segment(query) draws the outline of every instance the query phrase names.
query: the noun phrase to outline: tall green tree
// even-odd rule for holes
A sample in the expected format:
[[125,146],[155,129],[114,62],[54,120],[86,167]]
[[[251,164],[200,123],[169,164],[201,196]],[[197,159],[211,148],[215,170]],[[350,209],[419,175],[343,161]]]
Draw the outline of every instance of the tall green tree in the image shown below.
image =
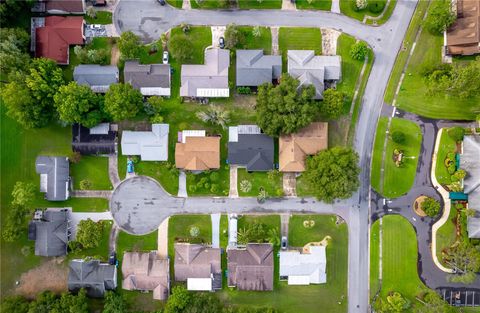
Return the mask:
[[429,9],[428,15],[424,21],[424,25],[429,32],[435,35],[440,35],[446,30],[455,22],[456,18],[455,14],[451,8],[451,2],[447,0],[436,0],[438,1],[433,1]]
[[42,106],[38,105],[31,95],[30,91],[24,82],[14,80],[4,86],[1,90],[2,99],[6,108],[6,115],[13,119],[27,129],[41,127],[47,124],[49,119],[49,114],[44,114]]
[[359,41],[357,42],[351,46],[350,52],[350,56],[355,60],[359,60],[361,61],[365,60],[366,57],[368,53],[368,48],[367,44],[363,41]]
[[185,287],[181,286],[176,286],[172,288],[172,293],[169,298],[166,305],[165,309],[165,313],[182,313],[187,307],[191,301],[192,297],[191,295]]
[[11,72],[24,72],[28,69],[28,65],[30,61],[30,57],[28,51],[29,35],[23,29],[17,28],[5,28],[0,33],[0,70],[4,76],[9,77]]
[[457,273],[449,276],[449,280],[453,282],[460,282],[466,284],[473,283],[476,279],[476,273],[480,271],[480,253],[474,246],[469,243],[464,242],[460,242],[447,250],[447,255],[446,260],[448,265]]
[[28,313],[29,305],[29,303],[24,297],[20,296],[8,296],[3,299],[1,304],[0,307],[0,312],[21,313]]
[[50,291],[46,291],[41,293],[37,296],[36,300],[31,302],[29,308],[29,313],[47,313],[52,311],[56,303],[57,299],[56,295],[52,292]]
[[21,206],[25,207],[30,205],[33,201],[35,197],[35,185],[31,183],[23,182],[19,181],[15,183],[15,184],[12,191],[12,205],[17,206]]
[[239,48],[241,46],[245,43],[245,35],[237,25],[233,24],[229,24],[226,28],[224,35],[225,35],[225,47],[229,49]]
[[418,313],[436,313],[440,312],[445,313],[452,313],[457,311],[440,297],[436,292],[432,291],[428,291],[423,297],[423,301],[426,305],[416,305],[413,310],[413,312]]
[[279,85],[275,86],[268,84],[259,85],[256,105],[257,117],[257,123],[263,130],[266,134],[277,137],[281,134],[290,134],[311,123],[319,112],[319,104],[312,100],[315,94],[315,90],[313,86],[299,87],[299,81],[287,74],[283,74]]
[[102,312],[105,313],[122,313],[127,312],[127,306],[124,299],[122,295],[111,291],[108,291],[105,296],[105,302],[104,307]]
[[177,61],[181,63],[185,63],[192,60],[192,55],[193,45],[190,38],[184,34],[172,36],[168,44],[169,49],[173,56]]
[[340,147],[334,147],[320,152],[316,155],[307,159],[307,170],[302,174],[307,182],[315,192],[316,199],[330,203],[337,199],[344,199],[350,197],[359,187],[359,177],[360,170],[358,166],[358,154],[350,148]]
[[63,293],[60,298],[58,298],[54,305],[52,309],[49,313],[89,313],[87,300],[86,293],[85,289],[82,288],[76,295],[69,293]]
[[112,84],[109,89],[105,95],[104,106],[107,113],[116,121],[124,120],[126,119],[135,117],[139,110],[142,106],[143,101],[143,97],[141,93],[137,90],[133,88],[130,84],[125,84],[119,83],[117,84]]
[[96,94],[87,86],[79,85],[75,82],[71,82],[67,85],[61,86],[54,98],[55,105],[57,109],[60,119],[61,120],[67,123],[79,123],[86,127],[92,127],[101,122],[103,117],[102,106],[102,98]]
[[321,113],[326,117],[332,119],[336,119],[340,117],[342,113],[344,104],[345,95],[341,92],[334,89],[326,89],[323,94],[323,102],[321,106]]
[[83,220],[79,222],[76,236],[76,240],[81,244],[83,248],[87,249],[91,248],[95,248],[99,246],[102,238],[103,232],[103,222],[95,222],[90,219],[86,219],[88,220]]
[[124,60],[133,59],[139,58],[141,54],[142,50],[142,45],[139,37],[130,31],[127,31],[122,33],[118,41],[118,47],[121,54],[121,58]]

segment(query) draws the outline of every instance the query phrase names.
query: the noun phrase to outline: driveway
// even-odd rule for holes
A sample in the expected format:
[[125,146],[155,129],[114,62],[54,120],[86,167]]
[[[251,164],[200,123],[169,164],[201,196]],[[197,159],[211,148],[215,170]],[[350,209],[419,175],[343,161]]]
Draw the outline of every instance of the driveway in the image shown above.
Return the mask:
[[221,214],[217,213],[213,214],[211,214],[212,232],[212,247],[215,248],[220,248],[220,224]]
[[186,175],[184,171],[180,171],[179,174],[179,182],[178,197],[188,197],[187,189],[186,185]]

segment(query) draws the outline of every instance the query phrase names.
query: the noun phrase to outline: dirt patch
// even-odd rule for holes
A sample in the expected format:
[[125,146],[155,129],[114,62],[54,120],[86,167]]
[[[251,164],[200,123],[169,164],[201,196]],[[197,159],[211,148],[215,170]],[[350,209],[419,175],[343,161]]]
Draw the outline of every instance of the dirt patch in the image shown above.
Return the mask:
[[427,216],[427,215],[421,208],[421,204],[428,198],[425,196],[419,196],[415,201],[413,207],[414,211],[418,216],[423,217]]
[[111,53],[111,65],[115,65],[115,67],[118,63],[120,58],[120,53],[117,44],[115,44],[112,46]]
[[15,288],[15,294],[21,295],[27,298],[32,299],[39,293],[46,290],[49,290],[56,293],[59,293],[67,291],[68,268],[64,258],[54,258],[23,274],[21,276],[19,285]]

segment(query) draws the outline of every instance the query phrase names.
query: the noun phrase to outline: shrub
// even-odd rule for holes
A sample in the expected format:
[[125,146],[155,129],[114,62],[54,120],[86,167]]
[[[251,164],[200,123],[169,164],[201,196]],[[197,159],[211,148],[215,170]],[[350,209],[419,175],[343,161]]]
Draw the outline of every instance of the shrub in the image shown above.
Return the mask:
[[219,186],[216,184],[212,184],[210,190],[211,193],[217,193],[219,190]]
[[211,182],[217,182],[219,180],[219,176],[218,172],[212,172],[209,177]]
[[196,192],[197,188],[197,186],[195,185],[189,185],[188,189],[189,191],[190,192],[192,193]]
[[421,205],[421,208],[428,216],[433,217],[437,215],[439,213],[440,209],[440,203],[434,199],[432,198],[428,198],[424,200]]
[[350,56],[355,60],[364,61],[368,53],[368,47],[366,43],[362,41],[359,41],[352,45],[350,51]]
[[68,248],[71,253],[75,253],[80,251],[82,248],[81,244],[77,241],[73,240],[75,241],[69,241],[68,244]]
[[211,183],[207,182],[204,184],[204,187],[207,191],[210,187],[210,184]]
[[397,131],[393,131],[391,137],[394,142],[398,144],[404,144],[406,140],[406,137],[404,133],[400,131],[396,130]]
[[245,193],[250,192],[252,188],[252,183],[250,181],[246,180],[242,180],[240,183],[240,190]]
[[460,183],[461,182],[453,182],[452,184],[448,185],[447,186],[450,191],[455,192],[460,192],[462,191],[462,187]]
[[198,237],[200,235],[200,231],[199,227],[195,226],[191,226],[189,231],[190,235],[190,236],[194,237]]
[[284,193],[283,189],[279,188],[277,189],[276,190],[276,195],[277,197],[281,197],[285,194]]
[[455,177],[459,180],[464,179],[466,175],[466,171],[462,169],[458,169],[460,170],[457,170],[454,174]]
[[130,158],[133,162],[134,164],[138,164],[140,160],[140,157],[135,155],[135,156],[130,157]]
[[454,152],[450,152],[448,153],[447,154],[447,158],[451,159],[449,160],[454,160],[455,158],[455,153]]
[[452,127],[447,130],[447,134],[456,142],[459,142],[463,140],[465,132],[465,129],[460,127]]
[[368,4],[368,10],[372,13],[376,13],[374,14],[380,13],[384,10],[385,6],[385,2],[383,1],[370,1]]
[[280,174],[280,172],[278,170],[274,169],[272,170],[271,170],[267,172],[267,176],[269,180],[274,180],[278,178]]
[[362,10],[366,8],[368,4],[367,0],[355,0],[355,4],[354,7],[358,10]]
[[83,190],[87,190],[91,188],[91,184],[92,185],[90,180],[86,179],[80,181],[80,189]]
[[454,175],[451,175],[450,179],[452,183],[453,182],[459,182],[460,181],[458,177]]
[[69,160],[70,162],[75,164],[79,162],[80,162],[82,156],[81,156],[80,152],[72,152],[69,156]]
[[237,91],[239,94],[244,94],[248,95],[252,93],[251,88],[249,87],[239,87],[238,86]]
[[448,173],[451,175],[453,175],[455,173],[456,169],[455,164],[451,163],[447,168]]

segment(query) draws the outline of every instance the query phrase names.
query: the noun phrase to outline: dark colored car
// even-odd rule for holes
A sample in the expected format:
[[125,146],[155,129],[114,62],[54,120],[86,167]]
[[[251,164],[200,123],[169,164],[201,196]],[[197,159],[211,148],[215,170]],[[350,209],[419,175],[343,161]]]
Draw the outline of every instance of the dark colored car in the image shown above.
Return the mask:
[[108,264],[109,263],[111,265],[115,265],[117,264],[116,253],[115,251],[114,251],[110,253],[109,258]]
[[283,236],[281,239],[281,248],[282,250],[286,250],[287,246],[287,237]]
[[166,1],[164,0],[157,0],[160,4],[160,5],[164,6],[166,3]]
[[219,47],[222,49],[226,48],[225,47],[224,37],[220,37],[219,40]]

